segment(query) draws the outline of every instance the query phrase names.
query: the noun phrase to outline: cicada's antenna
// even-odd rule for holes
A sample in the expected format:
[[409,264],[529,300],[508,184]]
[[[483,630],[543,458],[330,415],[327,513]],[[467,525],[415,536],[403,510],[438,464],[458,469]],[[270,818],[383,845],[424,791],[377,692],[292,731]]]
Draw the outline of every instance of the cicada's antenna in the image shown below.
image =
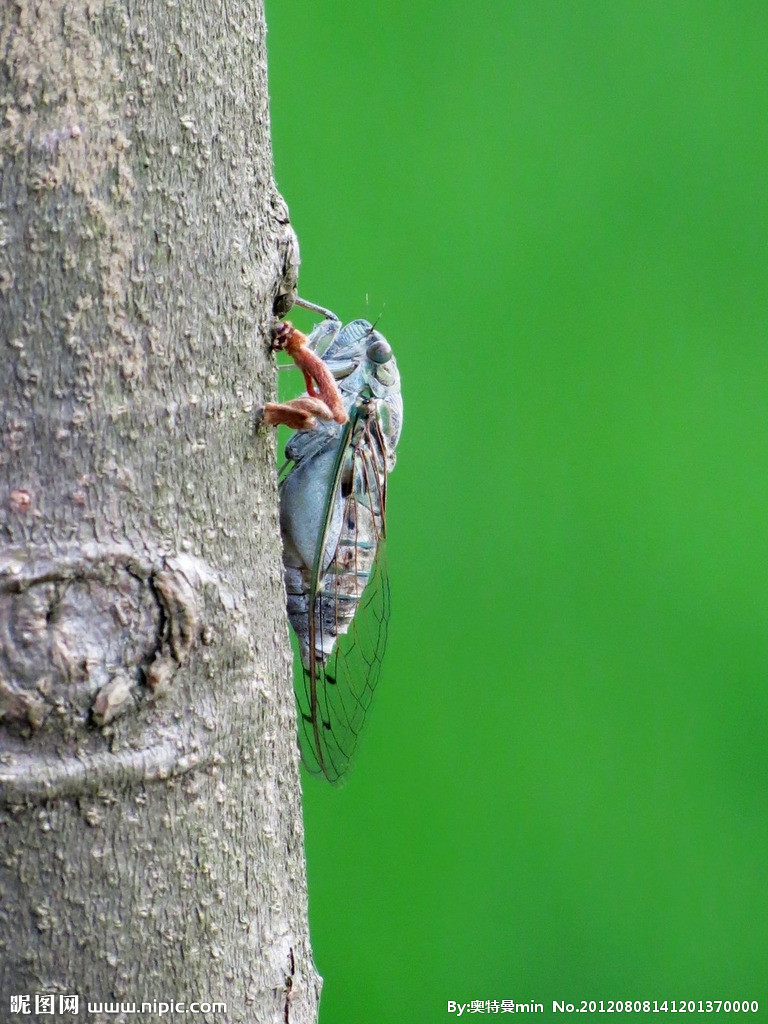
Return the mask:
[[386,304],[383,305],[381,311],[374,322],[371,325],[371,333],[375,330],[378,323],[384,314],[384,309]]
[[302,299],[297,296],[294,301],[294,305],[298,306],[305,309],[322,314],[327,319],[338,322],[341,322],[339,317],[331,311],[321,306]]

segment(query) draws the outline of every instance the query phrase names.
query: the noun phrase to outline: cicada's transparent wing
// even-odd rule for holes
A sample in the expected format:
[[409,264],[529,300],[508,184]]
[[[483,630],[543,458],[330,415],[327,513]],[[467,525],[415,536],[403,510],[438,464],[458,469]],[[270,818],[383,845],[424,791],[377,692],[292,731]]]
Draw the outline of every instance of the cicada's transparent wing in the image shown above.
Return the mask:
[[[386,569],[384,544],[378,550],[370,579],[348,632],[338,640],[331,655],[324,664],[317,658],[311,660],[310,667],[301,669],[301,680],[297,682],[297,700],[299,715],[299,740],[304,765],[310,773],[325,776],[333,785],[341,782],[351,765],[378,679],[386,645],[390,605],[390,590]],[[330,599],[325,595],[317,595],[316,612],[322,614],[321,604]]]
[[304,762],[310,773],[323,775],[333,783],[338,783],[350,767],[379,676],[386,643],[390,601],[385,552],[386,467],[382,449],[383,441],[377,420],[371,417],[363,427],[346,455],[340,453],[334,488],[345,492],[338,542],[329,565],[323,571],[318,564],[310,593],[309,643],[297,688],[300,745]]

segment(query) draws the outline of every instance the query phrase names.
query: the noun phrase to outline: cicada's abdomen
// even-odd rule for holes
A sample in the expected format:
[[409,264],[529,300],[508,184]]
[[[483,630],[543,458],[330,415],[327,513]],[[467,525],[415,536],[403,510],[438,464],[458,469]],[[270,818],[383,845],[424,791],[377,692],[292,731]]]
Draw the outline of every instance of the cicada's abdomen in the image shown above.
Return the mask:
[[368,585],[382,532],[381,515],[375,516],[367,506],[354,497],[345,504],[344,519],[335,554],[323,577],[315,602],[315,653],[318,660],[325,666],[338,637],[348,632],[363,594]]

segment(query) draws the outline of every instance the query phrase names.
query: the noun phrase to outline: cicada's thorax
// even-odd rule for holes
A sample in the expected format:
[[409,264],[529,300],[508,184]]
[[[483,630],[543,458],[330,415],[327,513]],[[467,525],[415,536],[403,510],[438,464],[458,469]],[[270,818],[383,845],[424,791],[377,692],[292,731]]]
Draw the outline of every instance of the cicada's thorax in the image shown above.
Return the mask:
[[[386,476],[393,466],[402,420],[402,403],[397,365],[387,341],[365,321],[356,321],[342,328],[338,322],[327,321],[315,329],[309,340],[335,377],[350,420],[345,425],[325,421],[312,430],[297,432],[286,447],[286,455],[294,464],[281,486],[281,517],[288,616],[299,641],[302,662],[308,668],[312,632],[315,660],[324,665],[334,649],[337,637],[348,631],[371,573],[377,549],[385,534]],[[310,626],[310,604],[314,605],[314,622]]]

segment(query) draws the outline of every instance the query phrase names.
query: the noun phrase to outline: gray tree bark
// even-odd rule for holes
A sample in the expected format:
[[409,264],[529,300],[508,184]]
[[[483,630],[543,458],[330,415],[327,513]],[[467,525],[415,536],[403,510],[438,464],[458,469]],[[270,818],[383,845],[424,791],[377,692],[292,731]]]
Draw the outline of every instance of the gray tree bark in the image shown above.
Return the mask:
[[[272,434],[254,426],[258,407],[274,395],[274,368],[267,350],[274,310],[290,306],[298,258],[285,207],[272,180],[262,0],[17,0],[0,5],[0,429],[0,1020],[37,1020],[36,995],[76,995],[88,1020],[158,1020],[157,1003],[226,1002],[227,1010],[201,1011],[194,1020],[307,1023],[315,1020],[320,987],[308,943],[302,825],[289,648],[285,621]],[[151,1004],[141,1012],[86,1012],[86,1003]],[[30,996],[31,1015],[12,1013],[12,997]]]

